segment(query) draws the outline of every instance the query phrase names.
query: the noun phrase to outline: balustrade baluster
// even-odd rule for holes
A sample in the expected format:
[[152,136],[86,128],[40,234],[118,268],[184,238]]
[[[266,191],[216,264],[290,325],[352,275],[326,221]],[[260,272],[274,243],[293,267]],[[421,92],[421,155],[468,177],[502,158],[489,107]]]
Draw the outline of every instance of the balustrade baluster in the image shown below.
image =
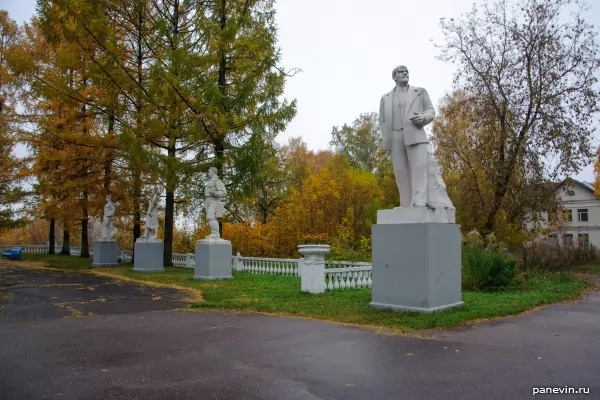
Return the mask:
[[334,289],[332,273],[326,273],[326,287],[328,290],[332,290]]
[[333,273],[334,283],[334,289],[339,289],[340,287],[340,281],[339,283],[340,275],[337,273]]

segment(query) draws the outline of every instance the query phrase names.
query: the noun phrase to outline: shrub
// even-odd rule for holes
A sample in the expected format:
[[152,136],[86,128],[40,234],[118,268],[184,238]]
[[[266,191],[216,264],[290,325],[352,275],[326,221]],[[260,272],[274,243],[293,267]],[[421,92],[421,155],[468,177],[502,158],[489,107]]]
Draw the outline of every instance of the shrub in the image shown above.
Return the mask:
[[524,247],[523,252],[523,261],[524,269],[535,269],[551,271],[562,271],[589,264],[600,264],[600,253],[597,247],[590,245],[585,245],[581,244],[577,245],[564,243],[560,244],[549,241],[541,241],[536,243],[532,243]]
[[367,262],[371,261],[371,254],[372,253],[358,250],[346,249],[340,249],[332,246],[329,252],[325,256],[326,261],[346,261]]
[[494,291],[503,290],[513,285],[515,281],[517,274],[516,260],[507,252],[493,245],[483,248],[474,244],[468,244],[463,247],[462,252],[462,285],[464,290]]

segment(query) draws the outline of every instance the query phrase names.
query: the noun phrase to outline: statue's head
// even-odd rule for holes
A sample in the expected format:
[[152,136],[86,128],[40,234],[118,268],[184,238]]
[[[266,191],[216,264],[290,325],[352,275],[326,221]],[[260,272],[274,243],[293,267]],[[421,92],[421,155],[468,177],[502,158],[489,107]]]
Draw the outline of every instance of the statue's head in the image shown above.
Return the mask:
[[106,196],[106,200],[107,202],[110,201],[112,202],[113,201],[111,195],[109,194],[107,195]]
[[398,65],[392,72],[392,77],[394,81],[407,84],[409,80],[409,73],[407,67],[403,65]]
[[217,168],[215,167],[210,167],[208,173],[208,177],[211,178],[215,176],[217,176],[218,172]]

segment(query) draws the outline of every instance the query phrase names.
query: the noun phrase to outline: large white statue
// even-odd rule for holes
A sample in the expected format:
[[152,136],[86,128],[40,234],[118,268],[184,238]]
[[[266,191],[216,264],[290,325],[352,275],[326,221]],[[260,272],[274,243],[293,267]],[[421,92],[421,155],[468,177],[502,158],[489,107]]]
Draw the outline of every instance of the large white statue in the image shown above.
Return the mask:
[[391,91],[383,95],[380,102],[379,121],[382,134],[382,148],[390,152],[393,165],[395,178],[400,195],[400,204],[402,208],[409,207],[418,207],[443,208],[449,210],[454,208],[447,195],[445,186],[435,159],[432,153],[428,152],[428,139],[423,127],[432,122],[435,116],[435,111],[427,91],[423,88],[409,85],[409,73],[406,66],[401,65],[392,70],[392,78],[397,83]]
[[205,185],[204,190],[205,200],[205,204],[207,219],[211,232],[206,238],[220,238],[218,218],[222,217],[224,206],[224,200],[227,193],[224,183],[219,179],[217,174],[218,172],[214,166],[209,169],[208,175],[209,179]]
[[[142,238],[146,238],[156,240],[159,226],[158,217],[158,209],[159,191],[159,187],[154,187],[152,192],[153,194],[148,206],[145,223],[145,230]],[[150,237],[150,232],[152,229],[152,234]]]
[[392,72],[392,78],[397,84],[391,91],[382,96],[380,103],[379,121],[382,134],[382,148],[390,152],[394,169],[395,178],[400,194],[400,201],[401,207],[427,207],[427,155],[428,139],[423,128],[434,119],[435,111],[428,94],[425,89],[409,85],[409,76],[408,69],[402,65],[395,68]]
[[104,209],[103,220],[101,228],[101,240],[112,240],[113,223],[115,212],[115,207],[111,195],[107,195],[106,198],[107,203],[105,205]]

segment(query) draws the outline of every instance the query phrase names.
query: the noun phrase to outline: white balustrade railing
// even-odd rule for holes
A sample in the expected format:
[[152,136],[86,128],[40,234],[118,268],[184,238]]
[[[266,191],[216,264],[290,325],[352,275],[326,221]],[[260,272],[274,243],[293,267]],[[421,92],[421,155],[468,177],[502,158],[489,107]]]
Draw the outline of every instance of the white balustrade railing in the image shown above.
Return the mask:
[[[279,275],[300,276],[298,266],[301,259],[288,259],[270,258],[248,257],[243,257],[239,256],[234,257],[234,268],[239,271],[246,271],[255,274],[268,274]],[[235,264],[237,258],[237,267]]]
[[371,267],[372,265],[371,263],[367,262],[342,261],[326,261],[326,266],[324,266],[328,269],[339,268],[345,268],[366,267]]
[[[324,277],[326,290],[335,290],[351,288],[372,288],[372,264],[367,262],[339,261],[331,261],[325,263]],[[244,271],[256,274],[269,274],[282,275],[301,276],[304,259],[281,259],[275,258],[243,257],[239,253],[232,258],[232,264],[234,269],[238,271]]]
[[327,268],[325,270],[325,276],[326,290],[348,289],[353,288],[368,288],[372,287],[372,266],[367,263],[360,263],[368,265],[343,268],[345,267]]
[[188,254],[177,253],[173,253],[172,256],[172,260],[173,266],[177,267],[190,268],[195,268],[195,254],[188,253]]
[[48,246],[46,245],[0,245],[0,250],[4,251],[5,250],[9,250],[13,248],[14,247],[19,247],[23,248],[23,253],[43,254],[48,252]]
[[[22,247],[24,253],[35,254],[44,254],[48,252],[48,245],[0,245],[0,249],[4,250],[9,249],[13,247]],[[81,254],[81,247],[77,246],[70,246],[70,254],[78,256]],[[63,247],[59,245],[55,245],[55,253],[60,253]]]
[[133,251],[129,250],[119,250],[118,253],[117,257],[118,261],[125,262],[131,262],[133,258]]

